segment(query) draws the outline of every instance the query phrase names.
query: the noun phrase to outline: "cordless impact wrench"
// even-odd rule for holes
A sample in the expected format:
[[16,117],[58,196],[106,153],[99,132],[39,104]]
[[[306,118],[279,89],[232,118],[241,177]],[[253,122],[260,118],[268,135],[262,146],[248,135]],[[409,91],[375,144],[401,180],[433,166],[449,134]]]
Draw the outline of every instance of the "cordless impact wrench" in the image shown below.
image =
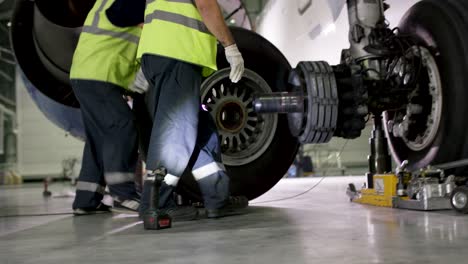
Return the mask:
[[150,178],[145,181],[145,184],[151,184],[151,188],[150,203],[149,208],[145,211],[143,215],[143,219],[144,229],[149,230],[156,230],[170,228],[172,225],[172,219],[169,214],[159,209],[159,200],[160,188],[166,174],[166,169],[161,168],[154,171],[154,181]]

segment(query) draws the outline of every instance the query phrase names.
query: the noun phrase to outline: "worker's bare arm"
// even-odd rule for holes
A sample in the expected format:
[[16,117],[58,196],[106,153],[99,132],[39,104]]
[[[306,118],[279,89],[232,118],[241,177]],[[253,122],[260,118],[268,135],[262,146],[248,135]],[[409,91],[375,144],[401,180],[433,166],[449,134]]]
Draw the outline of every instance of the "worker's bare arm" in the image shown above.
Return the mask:
[[195,0],[196,5],[200,13],[205,24],[212,34],[219,40],[221,44],[225,47],[235,44],[234,39],[230,31],[225,22],[220,8],[216,0]]
[[226,58],[230,65],[231,66],[230,79],[233,83],[237,83],[242,77],[244,70],[244,61],[242,55],[239,50],[231,33],[225,22],[220,8],[216,0],[195,0],[198,9],[202,17],[203,21],[207,27],[210,31],[218,40],[225,48],[225,52]]

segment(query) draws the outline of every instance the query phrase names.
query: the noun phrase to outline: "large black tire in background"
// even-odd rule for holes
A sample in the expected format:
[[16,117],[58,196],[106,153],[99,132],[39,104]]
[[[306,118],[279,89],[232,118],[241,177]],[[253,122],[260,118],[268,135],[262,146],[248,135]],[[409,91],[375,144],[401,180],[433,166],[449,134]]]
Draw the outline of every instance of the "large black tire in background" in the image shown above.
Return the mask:
[[[292,163],[298,150],[299,144],[289,131],[287,116],[283,115],[279,115],[277,124],[272,139],[267,147],[259,157],[245,164],[226,166],[228,174],[231,179],[231,193],[234,195],[245,195],[250,199],[254,199],[272,188],[285,174]],[[291,70],[291,67],[286,59],[278,49],[268,41],[259,35],[251,31],[240,28],[231,28],[237,44],[242,54],[245,61],[245,67],[259,75],[266,82],[273,92],[287,91],[288,83],[288,77]],[[192,177],[188,177],[184,176],[179,185],[180,189],[191,198],[199,199],[199,192],[197,184]],[[229,63],[225,60],[224,49],[220,46],[218,49],[218,68],[221,69],[229,67]]]
[[[468,97],[468,4],[462,0],[450,0],[446,1],[432,0],[423,0],[412,7],[403,18],[400,24],[401,34],[412,36],[419,45],[427,48],[435,59],[440,74],[442,95],[442,108],[440,122],[434,140],[423,149],[417,150],[411,149],[401,138],[395,137],[386,130],[392,155],[398,164],[407,159],[410,165],[408,169],[419,169],[430,164],[435,165],[460,159],[468,158],[468,127],[466,123],[468,119],[467,115],[468,105],[466,101]],[[393,117],[387,115],[387,121]]]

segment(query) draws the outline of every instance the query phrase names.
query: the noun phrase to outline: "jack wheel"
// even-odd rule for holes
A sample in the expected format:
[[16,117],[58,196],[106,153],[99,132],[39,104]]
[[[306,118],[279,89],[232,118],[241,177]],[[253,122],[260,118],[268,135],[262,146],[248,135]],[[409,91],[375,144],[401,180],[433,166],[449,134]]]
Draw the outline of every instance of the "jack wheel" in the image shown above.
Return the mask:
[[454,189],[452,193],[450,198],[453,209],[460,213],[467,214],[468,214],[468,187],[464,186],[462,186]]

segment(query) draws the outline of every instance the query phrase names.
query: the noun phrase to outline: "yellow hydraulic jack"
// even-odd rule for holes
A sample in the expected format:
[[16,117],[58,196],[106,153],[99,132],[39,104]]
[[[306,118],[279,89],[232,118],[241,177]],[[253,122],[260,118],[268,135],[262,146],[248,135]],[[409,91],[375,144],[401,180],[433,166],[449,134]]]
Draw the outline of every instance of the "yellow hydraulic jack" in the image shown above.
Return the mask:
[[405,171],[405,169],[408,164],[406,160],[397,170],[396,174],[392,173],[388,174],[376,174],[372,176],[372,181],[373,188],[363,188],[359,192],[353,184],[349,184],[347,193],[350,198],[350,201],[363,204],[386,207],[398,207],[397,205],[400,200],[408,201],[410,200],[405,189],[405,186],[409,186],[411,179],[411,174]]
[[351,201],[359,203],[373,205],[377,206],[392,207],[393,203],[392,200],[397,194],[397,186],[399,181],[397,175],[393,174],[385,174],[384,172],[391,171],[391,159],[388,153],[387,141],[382,126],[382,120],[378,117],[374,117],[374,125],[371,137],[369,141],[371,153],[368,157],[369,165],[369,172],[367,175],[367,185],[363,186],[362,190],[358,191],[354,184],[349,184],[347,193]]
[[352,202],[370,205],[406,209],[427,211],[436,210],[445,210],[454,208],[461,213],[463,208],[456,208],[451,203],[457,200],[452,198],[453,194],[457,193],[456,183],[456,177],[452,175],[445,178],[444,172],[439,169],[428,168],[415,173],[400,171],[396,174],[374,175],[373,178],[374,188],[364,188],[358,192],[353,184],[349,185],[347,193]]
[[350,184],[347,192],[352,202],[377,206],[388,207],[393,207],[393,200],[397,193],[396,187],[398,183],[398,177],[394,174],[387,174],[383,175],[374,175],[373,178],[374,184],[374,188],[364,188],[358,192],[353,184]]
[[[376,206],[388,207],[427,211],[432,210],[436,210],[455,209],[460,212],[468,212],[468,188],[464,186],[455,188],[457,180],[455,176],[445,176],[443,168],[445,166],[440,166],[436,169],[432,168],[428,168],[415,173],[411,173],[406,170],[408,162],[404,161],[397,169],[395,173],[384,173],[392,171],[390,158],[387,143],[380,118],[374,118],[374,127],[370,141],[371,153],[368,158],[369,160],[369,172],[367,175],[367,185],[360,190],[357,190],[354,184],[349,184],[347,193],[352,202]],[[459,164],[446,164],[445,168],[461,165]]]

